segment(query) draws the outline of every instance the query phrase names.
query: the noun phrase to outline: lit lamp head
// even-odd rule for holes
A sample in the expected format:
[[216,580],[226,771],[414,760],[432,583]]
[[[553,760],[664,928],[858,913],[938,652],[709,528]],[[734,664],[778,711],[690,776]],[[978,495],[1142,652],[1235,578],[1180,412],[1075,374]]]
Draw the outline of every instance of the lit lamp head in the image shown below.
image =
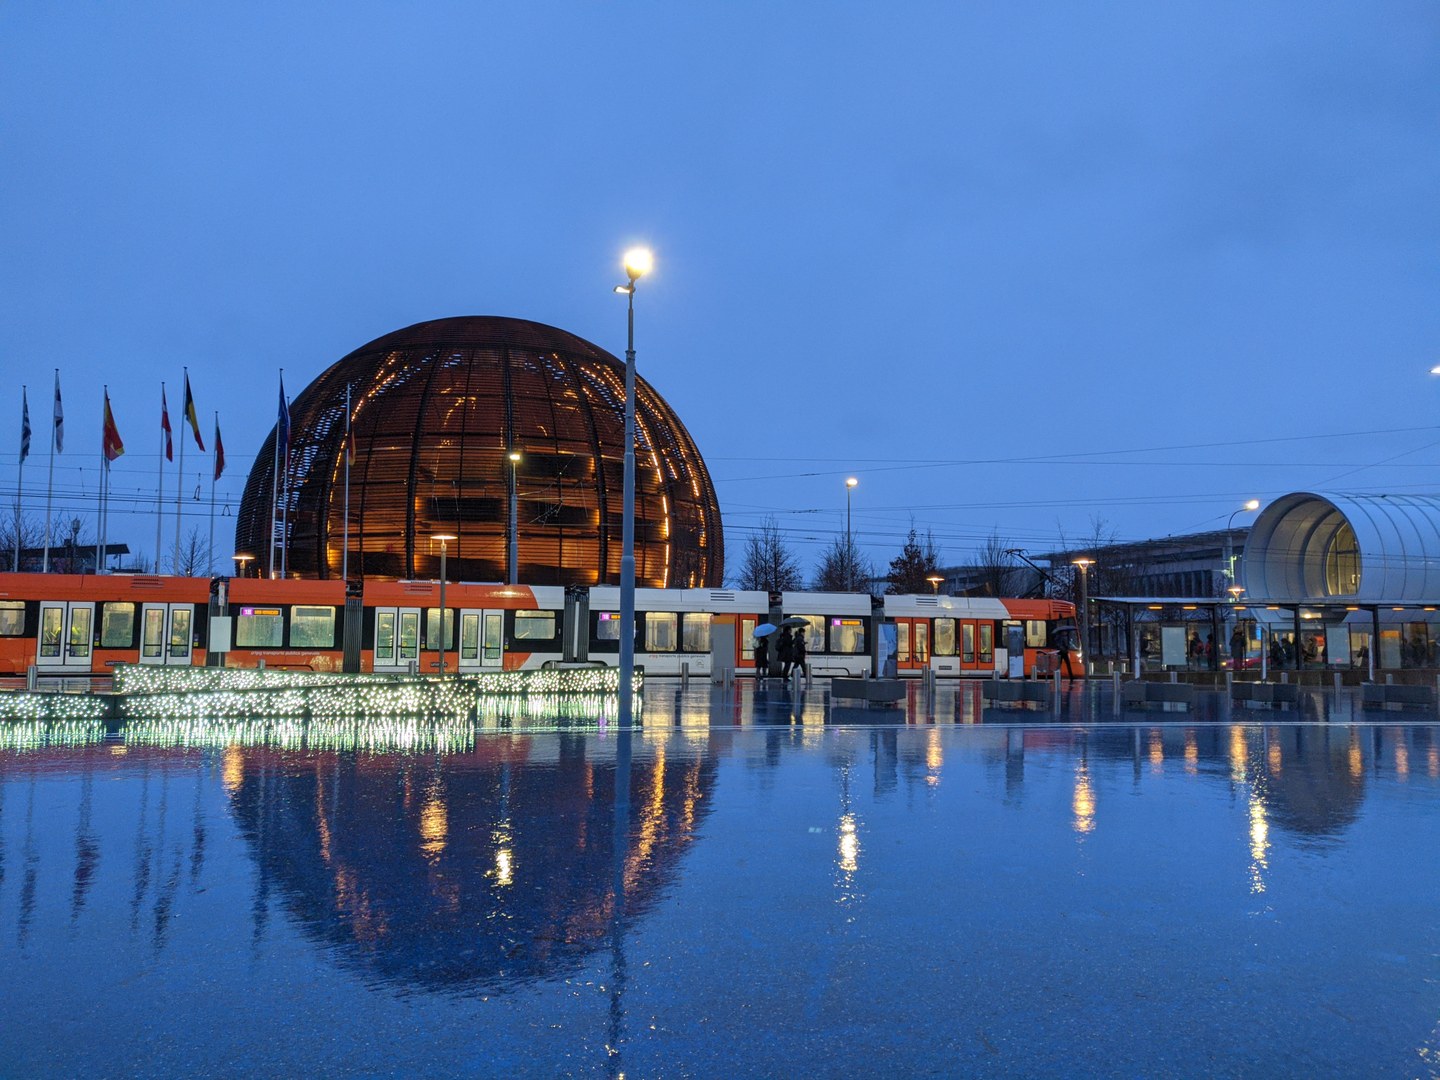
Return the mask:
[[1232,595],[1232,602],[1238,602],[1245,589],[1244,587],[1236,585],[1232,585],[1225,590]]
[[517,463],[521,460],[521,453],[513,451],[508,454],[508,459],[512,464]]
[[938,575],[930,575],[925,579],[932,584],[932,588],[934,592],[938,593],[939,586],[944,580],[942,576]]
[[247,564],[254,560],[254,556],[249,554],[243,554],[237,553],[231,557],[237,564],[237,576],[244,577],[246,572]]
[[653,266],[653,256],[648,249],[638,247],[626,250],[622,261],[628,280],[628,284],[615,286],[614,292],[624,294],[634,294],[636,280],[650,272]]
[[457,535],[446,533],[431,534],[431,540],[441,542],[443,552],[447,543],[458,539]]
[[1087,571],[1090,566],[1094,565],[1094,560],[1087,557],[1084,557],[1072,560],[1073,564],[1080,568],[1082,572]]
[[1260,501],[1257,499],[1250,499],[1244,505],[1244,509],[1247,511],[1254,511],[1259,509],[1260,505]]
[[845,480],[846,487],[852,489],[858,486],[858,479],[854,477],[850,477]]

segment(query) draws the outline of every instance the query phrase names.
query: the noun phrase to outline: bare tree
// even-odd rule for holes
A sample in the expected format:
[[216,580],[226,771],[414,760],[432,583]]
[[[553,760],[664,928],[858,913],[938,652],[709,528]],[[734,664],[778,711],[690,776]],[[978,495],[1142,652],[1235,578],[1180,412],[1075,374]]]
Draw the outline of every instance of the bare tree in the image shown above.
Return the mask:
[[938,574],[940,554],[932,534],[928,529],[923,545],[919,540],[913,520],[900,555],[891,560],[888,574],[886,592],[892,594],[912,594],[930,591],[929,578]]
[[743,565],[738,581],[740,589],[774,592],[800,589],[804,583],[797,559],[786,546],[778,524],[773,516],[767,516],[762,524],[760,530],[748,537]]
[[1020,574],[1013,557],[1009,553],[1013,546],[1009,541],[999,536],[998,531],[992,531],[984,545],[977,550],[976,557],[977,575],[983,595],[995,597],[1008,597],[1017,595],[1021,587]]
[[198,526],[193,526],[185,536],[179,550],[179,560],[171,569],[176,575],[188,577],[202,576],[206,574],[209,561],[208,543],[202,536]]
[[852,537],[840,534],[822,557],[814,582],[814,588],[819,591],[846,592],[869,591],[869,583],[875,577],[873,567],[869,560],[862,556]]
[[[42,547],[44,532],[42,521],[31,514],[22,513],[18,499],[12,506],[11,512],[0,526],[0,565],[5,569],[31,569],[31,558],[25,554],[27,549],[38,549]],[[21,562],[16,567],[17,534],[21,553]],[[32,569],[38,570],[40,565],[36,562]]]

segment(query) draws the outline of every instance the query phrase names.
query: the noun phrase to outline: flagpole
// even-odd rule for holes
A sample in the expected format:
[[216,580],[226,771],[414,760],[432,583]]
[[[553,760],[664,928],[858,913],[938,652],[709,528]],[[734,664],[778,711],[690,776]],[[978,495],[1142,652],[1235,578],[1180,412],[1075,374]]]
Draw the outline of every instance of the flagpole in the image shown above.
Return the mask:
[[[181,531],[184,478],[183,464],[184,460],[185,441],[182,434],[177,469],[176,524],[174,555],[172,573],[180,574]],[[188,385],[188,366],[182,366],[186,391],[186,399],[182,407],[187,418],[190,403]]]
[[160,573],[160,564],[163,541],[162,535],[163,525],[163,468],[165,460],[165,447],[166,433],[164,425],[168,420],[168,408],[165,396],[165,384],[162,379],[162,420],[158,460],[157,498],[156,547],[156,573]]
[[[274,456],[272,472],[272,509],[268,542],[268,560],[267,575],[273,579],[274,575],[274,564],[276,524],[278,509],[278,487],[280,464],[280,426],[278,413],[275,431]],[[283,390],[283,366],[280,370],[281,404],[284,405]]]
[[[54,407],[52,405],[52,437],[50,447],[49,467],[47,485],[46,511],[44,529],[44,549],[42,559],[42,573],[48,573],[49,556],[51,532],[51,521],[53,498],[53,473],[56,442],[57,425]],[[58,402],[59,396],[58,367],[55,371],[56,402]]]
[[15,510],[15,546],[13,571],[18,572],[21,552],[21,528],[23,509],[23,468],[25,460],[28,455],[29,441],[28,404],[27,387],[22,383],[22,446],[19,461]]
[[209,538],[207,550],[207,575],[213,575],[213,552],[215,513],[215,486],[216,480],[215,459],[218,452],[219,440],[218,417],[218,411],[214,412],[215,431],[216,435],[212,449],[212,484],[210,496],[210,507]]
[[346,407],[345,442],[344,448],[345,470],[344,512],[342,559],[342,579],[348,581],[349,517],[349,503],[351,444],[351,384],[347,382]]

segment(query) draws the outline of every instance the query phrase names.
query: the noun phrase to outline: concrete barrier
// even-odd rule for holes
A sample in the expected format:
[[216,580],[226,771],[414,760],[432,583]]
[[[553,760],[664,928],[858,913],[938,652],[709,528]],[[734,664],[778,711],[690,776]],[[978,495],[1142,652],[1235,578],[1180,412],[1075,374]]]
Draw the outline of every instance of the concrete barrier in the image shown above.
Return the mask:
[[1232,684],[1231,693],[1232,702],[1237,704],[1286,708],[1299,705],[1299,684],[1260,682],[1241,682]]
[[904,681],[896,679],[876,679],[842,678],[837,677],[831,680],[831,693],[833,697],[856,699],[874,703],[895,703],[904,700],[906,693]]
[[1030,703],[1048,706],[1052,697],[1052,689],[1048,681],[1038,680],[1006,680],[993,679],[980,681],[982,700],[993,704],[1018,706]]
[[1362,707],[1382,709],[1412,707],[1433,708],[1435,703],[1435,689],[1427,685],[1418,685],[1362,683]]
[[1122,703],[1128,707],[1144,708],[1153,705],[1177,705],[1189,710],[1194,701],[1194,686],[1188,683],[1131,681],[1122,685]]

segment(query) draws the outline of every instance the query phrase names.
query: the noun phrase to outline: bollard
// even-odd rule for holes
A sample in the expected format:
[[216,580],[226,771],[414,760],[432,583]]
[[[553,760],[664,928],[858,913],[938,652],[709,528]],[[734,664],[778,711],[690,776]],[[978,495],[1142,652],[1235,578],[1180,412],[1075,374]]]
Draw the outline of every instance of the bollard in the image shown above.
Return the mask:
[[32,692],[38,690],[38,671],[36,665],[32,664],[28,666],[26,674],[26,690]]
[[1225,672],[1225,683],[1227,696],[1233,694],[1234,675],[1232,670],[1227,669]]
[[682,689],[688,688],[689,670],[690,666],[688,661],[682,663],[680,672]]
[[804,682],[802,678],[802,669],[796,668],[791,672],[792,692],[797,695],[803,693]]
[[[1336,671],[1333,676],[1334,686],[1337,702],[1342,692],[1342,674]],[[1440,681],[1440,676],[1437,676],[1437,681]]]
[[1393,673],[1387,673],[1385,677],[1385,685],[1394,685],[1394,677]]
[[264,657],[260,657],[257,661],[257,670],[263,671],[266,667],[266,661]]
[[419,668],[418,660],[410,660],[408,663],[408,673],[412,676],[418,675],[418,666]]
[[1285,672],[1280,672],[1280,682],[1283,684],[1289,684],[1289,671]]
[[1172,669],[1169,673],[1169,681],[1173,684],[1178,683],[1178,672]]

